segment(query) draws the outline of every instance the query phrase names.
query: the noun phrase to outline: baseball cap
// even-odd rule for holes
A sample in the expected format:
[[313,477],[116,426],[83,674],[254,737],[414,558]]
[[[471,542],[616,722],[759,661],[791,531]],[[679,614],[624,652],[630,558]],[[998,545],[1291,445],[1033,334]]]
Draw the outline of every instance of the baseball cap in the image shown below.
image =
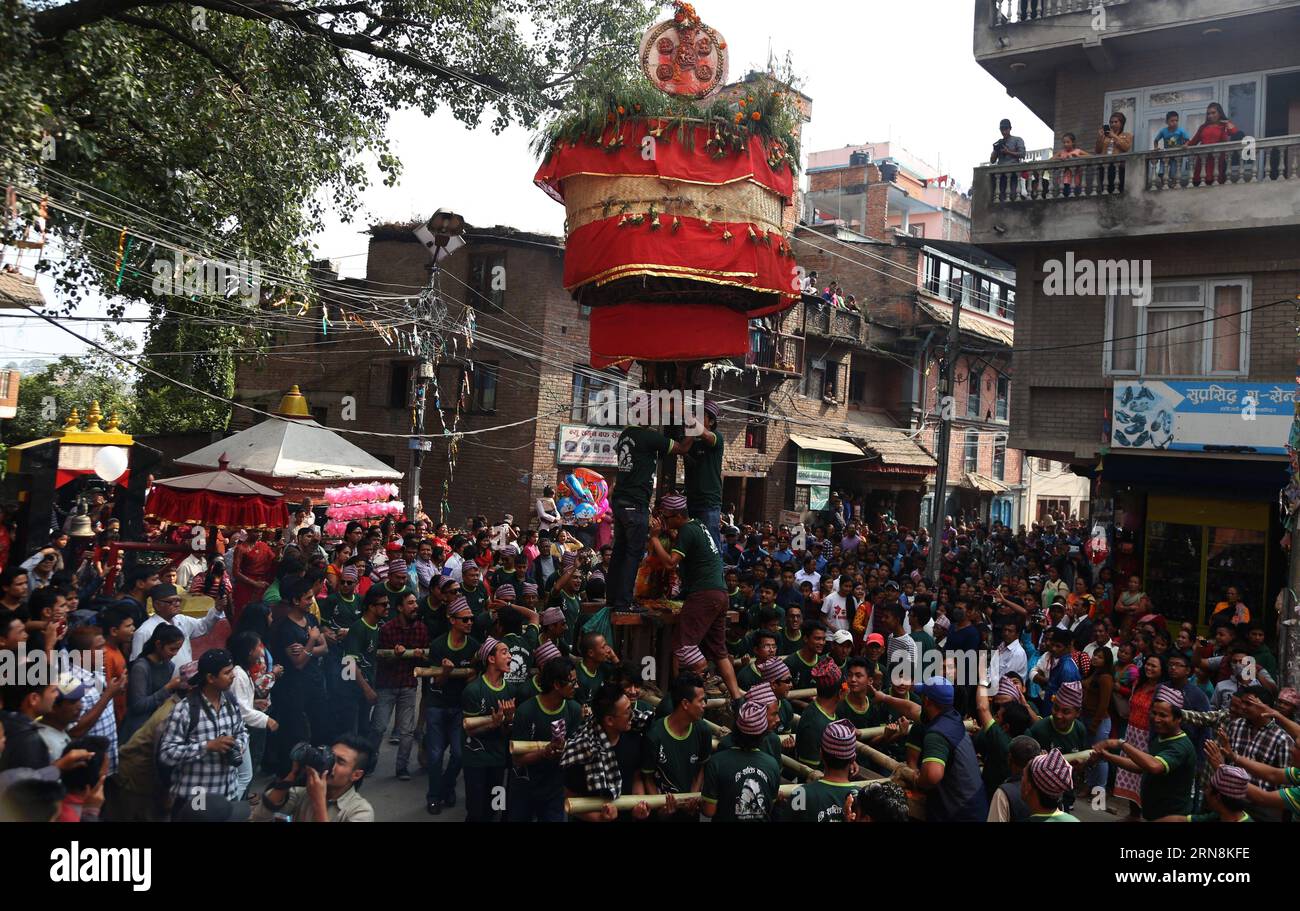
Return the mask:
[[913,691],[923,698],[928,698],[937,704],[944,706],[952,706],[954,701],[954,689],[952,683],[943,677],[932,677],[926,679],[922,684],[915,687]]
[[850,643],[854,640],[852,634],[847,630],[840,629],[835,631],[831,637],[831,643],[836,644]]
[[67,702],[80,701],[85,692],[85,687],[78,678],[70,673],[61,674],[57,682],[56,702]]
[[882,634],[877,633],[873,633],[866,637],[865,645],[878,645],[884,648],[885,644],[885,640]]

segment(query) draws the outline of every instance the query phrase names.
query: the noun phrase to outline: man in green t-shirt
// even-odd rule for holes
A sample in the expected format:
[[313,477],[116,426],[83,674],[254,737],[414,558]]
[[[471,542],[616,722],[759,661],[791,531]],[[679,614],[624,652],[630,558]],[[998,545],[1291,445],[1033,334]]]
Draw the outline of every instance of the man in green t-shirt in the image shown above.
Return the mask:
[[1207,812],[1195,814],[1162,817],[1158,822],[1192,822],[1196,823],[1217,822],[1254,822],[1247,810],[1250,785],[1250,775],[1245,769],[1235,765],[1220,764],[1212,773],[1204,791],[1204,802]]
[[1030,811],[1028,822],[1080,822],[1077,818],[1061,809],[1062,796],[1073,792],[1073,770],[1059,750],[1053,749],[1030,760],[1021,779],[1021,796]]
[[629,423],[620,434],[617,446],[617,475],[610,497],[614,528],[613,552],[607,581],[607,599],[612,610],[625,612],[634,609],[633,600],[636,576],[645,553],[649,526],[650,505],[660,456],[684,454],[691,444],[685,440],[675,443],[658,430],[636,425],[637,412],[642,410],[648,399],[645,391],[637,391],[629,395]]
[[839,703],[841,676],[838,666],[828,657],[824,657],[812,671],[811,676],[817,694],[815,698],[802,713],[796,733],[796,757],[798,761],[814,769],[820,768],[820,752],[822,735],[827,726],[837,719],[836,713]]
[[852,657],[847,660],[844,668],[847,690],[836,709],[837,718],[851,722],[855,729],[872,726],[870,720],[873,714],[873,706],[868,691],[872,683],[868,662],[862,657]]
[[722,550],[720,527],[724,441],[717,429],[719,405],[711,400],[705,402],[703,427],[697,436],[690,433],[696,428],[688,427],[689,448],[684,456],[685,488],[690,517],[701,523],[712,536],[720,554]]
[[[674,707],[668,716],[654,719],[644,735],[641,769],[646,794],[699,792],[705,765],[711,751],[711,736],[702,723],[706,704],[703,680],[694,673],[682,673],[673,682],[668,693]],[[698,809],[694,800],[678,803],[674,818],[683,821],[697,816]]]
[[564,776],[559,764],[567,738],[577,732],[582,722],[582,709],[573,697],[577,687],[577,677],[573,662],[569,658],[560,657],[552,660],[541,669],[539,678],[543,693],[518,706],[510,734],[511,741],[546,743],[545,747],[514,756],[507,795],[507,820],[511,822],[561,822],[565,821],[564,802]]
[[972,736],[972,742],[982,762],[982,775],[987,793],[992,801],[996,790],[1006,782],[1010,773],[1010,753],[1012,740],[1026,733],[1032,725],[1028,710],[1021,704],[1008,702],[997,705],[995,714],[990,704],[988,688],[982,684],[975,689],[975,716],[979,729]]
[[[430,815],[439,815],[444,806],[454,806],[455,782],[462,769],[462,721],[461,698],[469,680],[465,677],[426,677],[423,697],[425,728],[425,746],[428,781],[426,808]],[[447,671],[455,669],[472,670],[480,643],[469,635],[474,614],[464,598],[456,597],[446,609],[450,630],[432,641],[430,648],[430,663]],[[443,756],[448,750],[450,755],[444,771]]]
[[[1153,699],[1150,715],[1154,736],[1148,745],[1149,753],[1123,741],[1109,739],[1095,744],[1094,756],[1112,763],[1121,768],[1141,775],[1140,793],[1142,817],[1148,821],[1167,816],[1186,816],[1192,810],[1192,790],[1196,775],[1197,755],[1192,741],[1181,729],[1183,694],[1166,685],[1160,685]],[[1118,748],[1123,754],[1116,756],[1110,752]]]
[[[670,494],[660,502],[660,515],[652,519],[650,543],[654,555],[666,567],[677,570],[681,583],[683,607],[673,631],[672,644],[674,649],[697,645],[706,657],[714,662],[732,699],[739,699],[742,694],[725,643],[725,626],[728,603],[722,569],[722,560],[715,541],[698,521],[687,518],[685,497]],[[659,540],[659,533],[665,526],[677,534],[670,555]]]
[[348,720],[356,724],[355,728],[349,727],[348,732],[368,734],[371,711],[378,699],[375,689],[379,628],[389,613],[389,598],[376,586],[367,593],[363,615],[349,628],[342,645],[341,677],[345,686],[350,682],[354,685],[344,692],[355,708],[345,712]]
[[778,797],[780,784],[780,762],[762,749],[761,744],[768,733],[770,714],[769,706],[752,699],[743,705],[737,717],[736,731],[731,735],[732,747],[711,755],[704,769],[702,785],[703,815],[717,822],[761,822],[769,820]]
[[464,768],[467,822],[497,822],[500,807],[495,806],[494,789],[501,786],[510,760],[506,730],[513,720],[515,709],[514,689],[506,682],[505,675],[509,670],[511,657],[507,644],[489,637],[478,650],[477,661],[483,673],[466,686],[461,698],[464,720],[462,728],[462,755]]
[[820,749],[820,766],[824,772],[824,778],[803,784],[793,795],[790,802],[792,820],[799,822],[844,822],[844,804],[855,787],[851,780],[856,769],[857,735],[852,722],[842,718],[826,726],[821,736]]

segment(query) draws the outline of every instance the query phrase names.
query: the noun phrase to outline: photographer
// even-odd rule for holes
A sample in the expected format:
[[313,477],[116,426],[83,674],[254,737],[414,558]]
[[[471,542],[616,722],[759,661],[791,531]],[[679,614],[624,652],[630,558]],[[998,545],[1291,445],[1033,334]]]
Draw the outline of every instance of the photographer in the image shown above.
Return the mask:
[[358,794],[357,790],[373,762],[373,746],[366,739],[347,733],[337,739],[327,751],[303,743],[294,748],[292,770],[287,778],[273,783],[264,793],[260,802],[251,815],[252,821],[272,821],[277,814],[291,817],[293,821],[360,822],[375,822],[372,805]]
[[191,692],[171,713],[161,739],[159,757],[162,764],[171,768],[169,792],[173,802],[172,811],[176,814],[186,802],[203,795],[220,795],[233,800],[237,775],[248,747],[248,735],[239,706],[229,691],[234,681],[234,659],[229,651],[214,648],[204,653],[198,662],[198,670],[190,680]]
[[[999,165],[1019,163],[1025,156],[1026,150],[1023,139],[1011,134],[1011,121],[1004,118],[1000,123],[1001,138],[993,144],[990,163]],[[1008,179],[1014,175],[1003,173],[992,175],[994,198],[1005,199],[1008,191]]]

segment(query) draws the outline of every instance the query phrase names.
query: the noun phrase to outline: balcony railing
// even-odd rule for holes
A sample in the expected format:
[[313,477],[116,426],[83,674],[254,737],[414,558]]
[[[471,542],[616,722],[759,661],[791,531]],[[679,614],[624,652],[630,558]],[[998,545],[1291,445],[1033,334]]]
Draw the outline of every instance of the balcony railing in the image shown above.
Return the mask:
[[762,329],[750,328],[750,351],[746,357],[746,364],[766,370],[793,375],[800,375],[803,358],[803,340],[795,336],[780,334]]
[[990,202],[994,207],[1046,200],[1070,201],[1086,198],[1133,195],[1135,179],[1146,192],[1242,184],[1300,180],[1300,136],[1294,135],[1242,142],[1237,142],[1119,155],[982,167],[991,188]]
[[[989,0],[991,12],[991,26],[998,27],[1013,23],[1035,21],[1072,13],[1089,12],[1098,5],[1098,0]],[[1101,6],[1111,6],[1125,3],[1129,0],[1100,0]]]

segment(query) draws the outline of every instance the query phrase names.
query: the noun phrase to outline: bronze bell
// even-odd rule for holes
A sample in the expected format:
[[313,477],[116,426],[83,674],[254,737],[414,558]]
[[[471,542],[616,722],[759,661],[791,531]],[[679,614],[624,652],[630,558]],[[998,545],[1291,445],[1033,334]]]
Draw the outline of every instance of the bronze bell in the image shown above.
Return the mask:
[[73,517],[69,527],[68,535],[72,538],[93,538],[95,533],[91,519],[85,512],[81,512]]

